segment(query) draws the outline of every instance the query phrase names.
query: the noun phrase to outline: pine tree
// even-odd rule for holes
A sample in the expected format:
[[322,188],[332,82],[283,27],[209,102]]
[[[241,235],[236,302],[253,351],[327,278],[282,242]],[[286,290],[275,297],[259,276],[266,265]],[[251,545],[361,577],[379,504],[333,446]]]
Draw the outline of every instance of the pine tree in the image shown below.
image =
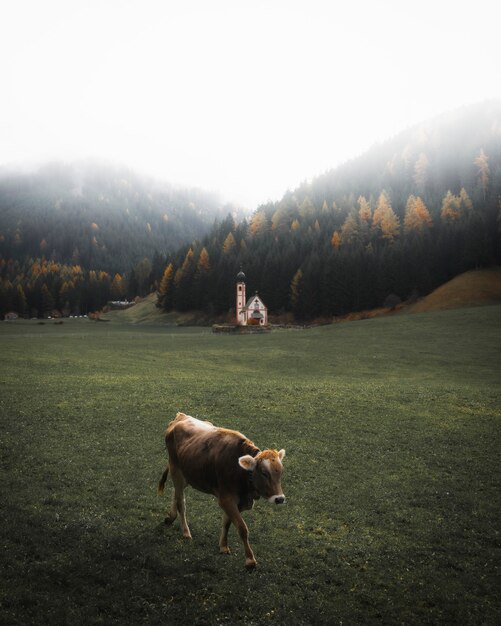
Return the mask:
[[25,293],[23,288],[21,284],[16,285],[15,295],[14,308],[20,317],[24,317],[27,312],[27,303]]
[[373,230],[380,231],[382,238],[389,242],[393,242],[400,232],[400,224],[398,216],[394,212],[392,208],[391,203],[386,191],[382,191],[379,197],[377,205],[374,213],[372,227]]
[[358,224],[355,215],[351,212],[347,217],[342,226],[341,231],[341,242],[343,246],[353,244],[359,241],[360,236],[360,232]]
[[302,291],[303,273],[301,269],[298,269],[295,274],[292,280],[290,287],[290,297],[292,306],[292,310],[296,319],[303,319],[304,315],[304,310],[302,298]]
[[334,231],[332,236],[331,239],[331,243],[332,247],[336,250],[340,248],[341,243],[341,239],[340,235],[338,231]]
[[369,224],[372,216],[372,212],[370,204],[364,196],[360,196],[358,199],[359,211],[359,215],[358,213],[359,219],[361,224]]
[[43,317],[51,315],[54,308],[54,299],[46,283],[43,283],[41,291],[41,298],[39,310]]
[[490,178],[490,171],[488,163],[488,158],[483,149],[481,149],[479,154],[476,158],[474,162],[478,169],[478,178],[483,194],[484,201],[485,201]]
[[460,189],[459,200],[459,207],[462,213],[466,214],[470,213],[473,209],[473,204],[467,192],[464,187]]
[[460,215],[459,210],[459,201],[457,197],[453,195],[451,191],[448,190],[442,201],[441,214],[441,219],[445,222],[453,222],[458,220]]
[[425,227],[432,227],[432,219],[426,206],[421,198],[411,195],[408,199],[406,207],[406,211],[404,219],[404,232],[407,234],[414,232],[422,233]]
[[210,266],[209,255],[206,247],[203,247],[200,253],[199,258],[197,264],[197,270],[199,273],[203,272],[207,272],[210,270]]
[[385,215],[391,207],[390,201],[386,191],[383,190],[380,194],[373,217],[372,226],[374,230],[381,226],[381,223]]
[[249,232],[253,235],[257,235],[263,233],[267,228],[268,224],[266,214],[263,210],[257,210],[252,216],[249,227]]
[[428,171],[429,163],[428,159],[424,153],[421,153],[418,159],[415,164],[414,169],[414,174],[413,179],[415,183],[418,190],[423,191],[426,185],[428,177]]
[[119,300],[125,295],[124,282],[122,276],[118,273],[116,273],[111,284],[110,293],[112,300]]
[[174,272],[172,263],[169,263],[166,267],[163,273],[158,292],[157,306],[165,310],[170,310],[171,301],[173,276]]
[[223,244],[223,252],[224,254],[228,254],[233,250],[234,250],[236,246],[236,242],[234,236],[232,232],[229,232]]
[[383,239],[384,239],[391,243],[399,236],[400,232],[400,221],[398,217],[394,212],[391,206],[384,216],[381,222],[381,231]]

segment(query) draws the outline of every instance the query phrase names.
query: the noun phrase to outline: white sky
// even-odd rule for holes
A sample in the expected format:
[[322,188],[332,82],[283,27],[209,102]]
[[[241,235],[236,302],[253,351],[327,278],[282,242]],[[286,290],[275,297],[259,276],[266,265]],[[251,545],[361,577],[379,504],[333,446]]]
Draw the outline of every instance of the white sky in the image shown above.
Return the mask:
[[196,185],[253,208],[259,203],[278,199],[290,188],[358,154],[410,125],[460,105],[501,96],[501,5],[498,0],[175,0],[2,0],[0,7],[0,165],[55,159],[98,158],[115,161],[173,183]]

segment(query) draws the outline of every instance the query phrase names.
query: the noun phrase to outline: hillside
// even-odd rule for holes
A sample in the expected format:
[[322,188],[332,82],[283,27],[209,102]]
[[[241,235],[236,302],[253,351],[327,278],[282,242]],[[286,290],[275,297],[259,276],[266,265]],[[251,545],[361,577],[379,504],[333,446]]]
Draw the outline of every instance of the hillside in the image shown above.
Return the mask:
[[248,220],[200,190],[177,190],[125,171],[87,164],[75,166],[54,165],[30,174],[0,174],[0,316],[11,310],[25,316],[86,313],[102,308],[108,300],[143,296],[157,289],[162,310],[182,312],[201,311],[209,319],[230,314],[234,306],[233,284],[240,267],[245,271],[248,294],[258,290],[271,315],[288,315],[301,322],[383,307],[385,302],[421,298],[456,276],[473,269],[501,265],[501,100],[465,107],[407,130],[355,159],[285,194],[281,201],[260,206]]
[[473,270],[460,275],[435,290],[429,295],[410,307],[409,312],[417,313],[474,306],[478,306],[501,303],[501,267],[496,267],[482,270]]
[[[421,299],[417,303],[409,305],[401,305],[398,309],[402,314],[433,312],[431,311],[481,306],[501,303],[501,266],[480,270],[473,270],[462,274],[442,285],[427,296]],[[161,324],[179,326],[209,325],[215,320],[196,311],[181,313],[174,311],[166,313],[157,307],[157,293],[152,293],[133,306],[125,310],[112,310],[101,316],[103,320],[132,324],[147,324],[156,325]],[[385,315],[388,311],[387,307],[364,312],[359,315],[350,314],[336,321],[354,321]]]
[[292,313],[298,321],[334,316],[381,307],[389,296],[404,300],[424,296],[454,277],[469,270],[501,264],[501,205],[501,100],[463,108],[405,131],[354,160],[286,193],[280,202],[261,205],[248,221],[236,223],[230,219],[217,225],[206,237],[181,247],[166,263],[160,301],[165,310],[201,310],[223,313],[234,307],[231,285],[241,266],[247,278],[247,292],[257,290],[272,314]]
[[29,173],[0,171],[0,258],[21,261],[25,258],[46,257],[63,264],[77,264],[86,269],[122,273],[130,270],[145,257],[152,260],[155,252],[165,255],[174,250],[182,243],[201,236],[211,227],[215,219],[223,217],[232,208],[223,205],[215,195],[196,189],[178,189],[138,175],[128,169],[87,162],[69,164],[49,164]]
[[0,319],[11,310],[22,316],[39,317],[88,313],[103,307],[108,300],[143,296],[157,288],[166,257],[181,245],[207,233],[215,221],[230,212],[236,212],[233,207],[224,205],[212,194],[196,189],[178,189],[138,175],[126,169],[87,162],[70,164],[51,164],[30,172],[0,171]]

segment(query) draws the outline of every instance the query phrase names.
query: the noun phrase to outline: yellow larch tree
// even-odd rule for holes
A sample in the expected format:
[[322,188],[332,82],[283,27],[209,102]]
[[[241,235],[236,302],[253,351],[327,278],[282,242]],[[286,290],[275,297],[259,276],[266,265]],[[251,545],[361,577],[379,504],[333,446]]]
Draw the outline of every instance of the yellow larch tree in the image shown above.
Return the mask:
[[200,253],[199,258],[197,264],[197,271],[201,273],[204,272],[208,272],[210,268],[210,264],[209,255],[207,250],[204,246]]
[[457,221],[460,215],[459,210],[459,201],[457,197],[449,190],[448,190],[442,201],[441,214],[441,219],[446,222],[450,222]]
[[334,231],[332,236],[331,239],[331,243],[332,247],[336,250],[340,248],[341,242],[341,237],[338,231],[336,231],[338,230]]
[[236,246],[236,242],[232,232],[229,232],[223,244],[223,253],[226,254],[230,253]]
[[404,219],[404,232],[407,234],[414,232],[422,233],[424,229],[432,226],[432,218],[423,200],[418,196],[411,195],[408,199],[406,207],[406,211]]
[[369,224],[372,216],[372,212],[370,204],[364,196],[360,196],[357,201],[359,208],[358,216],[361,224],[366,223],[364,224]]

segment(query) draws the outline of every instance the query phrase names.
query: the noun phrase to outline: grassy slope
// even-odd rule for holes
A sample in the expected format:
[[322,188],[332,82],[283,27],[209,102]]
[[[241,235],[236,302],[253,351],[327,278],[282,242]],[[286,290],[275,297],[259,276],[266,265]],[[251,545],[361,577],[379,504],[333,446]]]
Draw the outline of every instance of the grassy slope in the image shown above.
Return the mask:
[[[0,424],[1,555],[0,622],[11,623],[221,623],[490,624],[499,623],[499,458],[501,305],[365,321],[304,331],[283,331],[261,336],[219,336],[203,330],[103,324],[74,319],[60,325],[25,322],[0,324],[0,342],[4,365],[1,375]],[[183,543],[177,523],[170,530],[161,524],[169,499],[157,499],[154,488],[165,463],[162,430],[178,409],[244,432],[262,447],[286,447],[284,488],[289,504],[278,511],[260,501],[246,517],[259,566],[253,574],[243,570],[243,551],[233,529],[229,533],[235,553],[228,557],[217,555],[220,514],[211,498],[189,490],[188,514],[194,541]]]
[[[415,304],[405,307],[405,312],[420,313],[433,311],[501,303],[501,268],[494,267],[489,269],[473,270],[460,275],[449,281]],[[204,316],[201,312],[183,313],[173,312],[166,314],[156,307],[157,298],[156,294],[150,294],[136,305],[124,311],[111,311],[102,317],[110,321],[138,324],[195,325],[211,324],[208,317],[204,322]],[[351,320],[374,317],[388,313],[387,309],[380,309],[347,315],[345,318]]]
[[421,313],[436,310],[442,310],[497,303],[501,303],[501,268],[495,267],[487,269],[470,271],[460,275],[438,288],[411,308],[412,312]]
[[156,293],[152,293],[130,308],[123,310],[112,310],[102,316],[103,320],[131,324],[163,325],[176,326],[205,325],[209,326],[211,322],[209,317],[198,311],[190,312],[173,312],[165,313],[156,306],[157,301],[157,297]]

